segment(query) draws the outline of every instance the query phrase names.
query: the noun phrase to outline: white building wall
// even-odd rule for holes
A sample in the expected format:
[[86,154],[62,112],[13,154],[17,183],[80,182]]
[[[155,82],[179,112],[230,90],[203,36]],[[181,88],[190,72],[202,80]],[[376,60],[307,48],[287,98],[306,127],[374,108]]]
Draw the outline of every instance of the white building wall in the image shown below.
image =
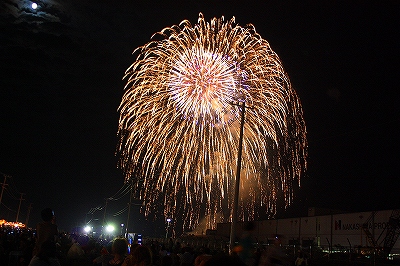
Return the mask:
[[265,220],[261,221],[257,221],[259,230],[257,234],[260,242],[268,243],[268,242],[269,239],[273,239],[274,237],[277,233],[277,228],[278,220]]
[[320,241],[319,217],[303,217],[301,218],[300,239],[301,243],[302,243],[306,240],[312,240],[319,245]]
[[333,228],[333,245],[349,242],[353,246],[372,246],[367,240],[367,236],[363,229],[363,224],[367,222],[370,218],[370,222],[368,228],[369,232],[373,235],[378,245],[383,246],[383,241],[386,235],[386,231],[385,230],[389,221],[389,218],[392,212],[391,210],[377,211],[373,217],[373,212],[365,212],[355,213],[336,215],[333,216],[334,221]]
[[[371,246],[362,227],[370,219],[368,231],[373,235],[379,246],[383,246],[383,242],[386,235],[386,230],[392,210],[376,211],[372,219],[373,212],[364,212],[328,215],[307,217],[291,218],[286,219],[257,221],[253,234],[257,242],[270,243],[273,241],[276,235],[283,235],[283,244],[289,244],[290,241],[297,240],[302,244],[308,241],[313,241],[320,247],[328,248],[330,243],[334,247],[344,246],[343,247]],[[217,226],[217,234],[228,236],[230,231],[229,223],[222,226]],[[239,223],[237,232],[239,237],[243,231],[242,226],[244,225]],[[400,250],[400,239],[395,244],[394,249]]]

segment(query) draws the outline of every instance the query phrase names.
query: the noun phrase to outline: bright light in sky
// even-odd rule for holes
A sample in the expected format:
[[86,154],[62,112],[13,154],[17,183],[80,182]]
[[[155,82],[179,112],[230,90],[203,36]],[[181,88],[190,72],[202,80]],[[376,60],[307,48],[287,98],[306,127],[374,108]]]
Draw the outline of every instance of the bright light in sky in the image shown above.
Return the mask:
[[84,229],[85,232],[88,233],[91,231],[91,227],[90,226],[86,226]]
[[37,3],[32,3],[32,6],[31,4],[32,9],[36,10],[38,6]]

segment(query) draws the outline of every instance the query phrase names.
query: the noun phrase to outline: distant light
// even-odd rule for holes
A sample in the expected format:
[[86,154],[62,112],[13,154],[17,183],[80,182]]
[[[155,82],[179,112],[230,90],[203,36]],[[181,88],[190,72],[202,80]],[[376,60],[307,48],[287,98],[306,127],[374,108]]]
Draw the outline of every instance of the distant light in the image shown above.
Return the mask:
[[106,230],[106,231],[111,233],[112,232],[114,231],[114,226],[110,225],[107,225]]
[[92,228],[90,226],[86,226],[84,229],[85,232],[88,233],[90,232]]
[[32,9],[36,10],[38,6],[37,3],[32,3],[32,6],[31,4]]
[[170,222],[173,220],[171,218],[166,218],[168,219],[165,221]]

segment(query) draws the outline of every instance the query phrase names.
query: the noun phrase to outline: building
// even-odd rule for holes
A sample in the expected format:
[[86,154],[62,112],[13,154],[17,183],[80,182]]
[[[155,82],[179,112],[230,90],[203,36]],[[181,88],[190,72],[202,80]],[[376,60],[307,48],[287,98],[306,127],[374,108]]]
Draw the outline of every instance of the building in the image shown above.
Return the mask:
[[[344,213],[339,211],[310,208],[307,217],[302,217],[272,220],[255,221],[255,229],[253,233],[255,243],[264,244],[272,244],[276,236],[282,236],[282,244],[287,245],[296,245],[304,247],[312,246],[316,246],[328,252],[342,251],[345,250],[350,251],[365,249],[375,249],[388,254],[396,254],[400,253],[400,242],[397,240],[400,233],[400,210],[387,210],[366,212],[350,213]],[[215,234],[224,237],[229,237],[230,233],[230,223],[219,223],[217,227]],[[242,236],[244,223],[238,223],[236,229],[236,237]]]

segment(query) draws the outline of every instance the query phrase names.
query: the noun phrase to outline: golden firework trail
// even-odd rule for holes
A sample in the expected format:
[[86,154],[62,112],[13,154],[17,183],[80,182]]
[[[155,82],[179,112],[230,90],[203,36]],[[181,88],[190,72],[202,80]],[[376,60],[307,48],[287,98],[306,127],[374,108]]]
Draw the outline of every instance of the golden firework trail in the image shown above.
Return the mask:
[[271,48],[268,42],[259,35],[252,24],[242,27],[236,24],[234,17],[226,22],[223,17],[206,22],[201,12],[198,21],[193,27],[187,20],[154,34],[150,42],[136,49],[137,58],[127,70],[124,77],[127,81],[124,94],[119,109],[120,115],[118,135],[120,139],[117,153],[127,181],[132,181],[143,203],[145,214],[156,213],[161,205],[164,215],[172,218],[181,217],[186,228],[194,228],[202,217],[211,217],[208,223],[212,224],[219,213],[228,219],[233,203],[236,164],[238,152],[241,107],[237,103],[244,101],[246,106],[243,147],[239,212],[241,219],[254,219],[260,211],[275,214],[278,195],[282,195],[287,206],[292,202],[294,188],[300,186],[300,177],[305,172],[307,151],[306,130],[301,104],[294,90],[278,56]]

